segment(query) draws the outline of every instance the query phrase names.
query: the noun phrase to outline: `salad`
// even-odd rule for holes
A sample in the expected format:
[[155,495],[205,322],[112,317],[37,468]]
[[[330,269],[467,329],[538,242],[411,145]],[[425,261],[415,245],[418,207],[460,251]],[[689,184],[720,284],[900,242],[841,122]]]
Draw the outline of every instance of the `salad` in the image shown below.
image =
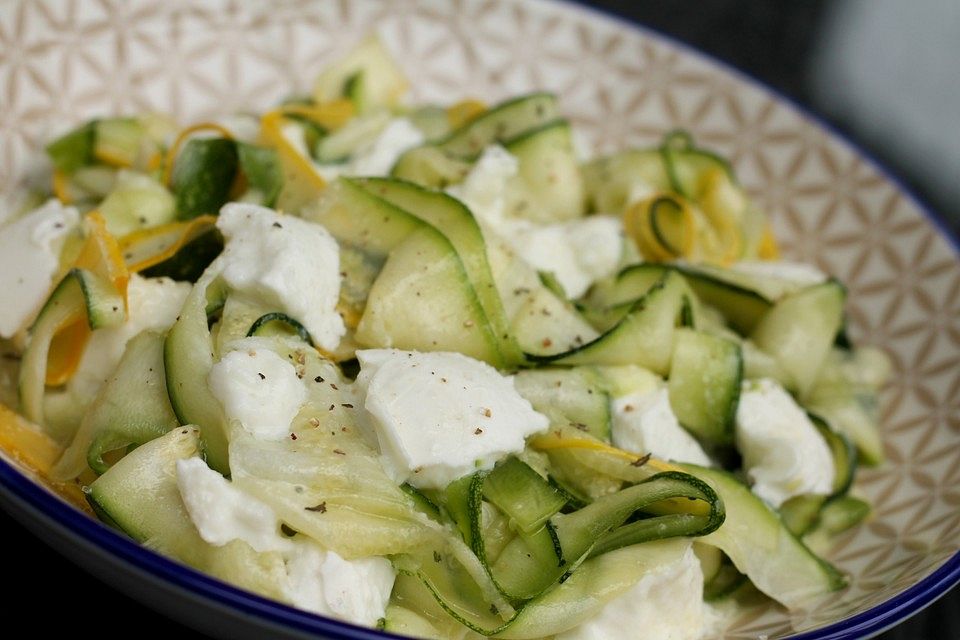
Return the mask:
[[616,638],[642,626],[646,638],[707,638],[759,593],[791,610],[809,608],[845,585],[845,577],[825,559],[834,538],[870,515],[852,483],[858,464],[880,465],[884,455],[876,424],[877,394],[890,370],[882,351],[852,344],[845,329],[843,284],[812,266],[781,260],[767,217],[751,203],[728,163],[681,131],[666,133],[660,146],[586,158],[555,96],[538,92],[491,105],[470,99],[448,106],[403,104],[406,80],[377,38],[370,38],[322,73],[309,97],[291,99],[262,115],[238,114],[183,129],[159,115],[95,119],[50,142],[51,188],[32,196],[0,226],[0,347],[0,445],[68,499],[148,547],[242,588],[311,612],[419,638]]

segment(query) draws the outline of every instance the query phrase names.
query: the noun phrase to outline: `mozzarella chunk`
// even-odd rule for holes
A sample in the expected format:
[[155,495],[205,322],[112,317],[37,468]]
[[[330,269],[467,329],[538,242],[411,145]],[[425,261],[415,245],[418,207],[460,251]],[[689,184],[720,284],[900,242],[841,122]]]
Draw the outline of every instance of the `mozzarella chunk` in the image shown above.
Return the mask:
[[534,225],[519,229],[508,235],[511,243],[525,261],[537,270],[552,272],[564,289],[569,298],[578,298],[586,293],[592,283],[613,273],[620,264],[624,246],[624,232],[619,218],[613,216],[596,215],[585,218],[556,224]]
[[222,207],[217,224],[227,241],[221,258],[224,278],[232,289],[246,293],[278,308],[303,324],[317,345],[329,351],[335,350],[346,330],[343,320],[336,310],[340,289],[339,248],[335,240],[321,225],[290,216],[281,215],[269,209],[251,204],[230,203]]
[[232,350],[212,367],[208,380],[212,393],[222,405],[229,421],[236,422],[254,437],[267,440],[278,440],[288,437],[293,420],[307,399],[307,389],[299,377],[293,364],[265,346],[257,338],[247,338],[230,344]]
[[[313,164],[315,170],[326,182],[331,182],[342,176],[387,176],[397,161],[404,152],[425,142],[424,134],[406,118],[395,118],[390,120],[379,134],[368,143],[359,147],[347,161],[339,164]],[[304,157],[310,158],[311,154],[306,144],[302,128],[294,123],[283,125],[282,134]]]
[[128,341],[145,330],[164,332],[174,324],[191,289],[189,283],[177,282],[167,278],[145,278],[132,273],[128,284],[127,295],[128,317],[124,323],[116,327],[100,329],[93,332],[84,352],[77,370],[70,383],[71,390],[81,396],[94,394],[114,371],[122,356]]
[[269,506],[237,488],[198,457],[177,461],[177,483],[186,510],[204,541],[215,546],[222,546],[240,539],[259,552],[279,552],[285,561],[286,574],[280,577],[279,589],[289,603],[304,610],[371,627],[384,615],[396,575],[390,562],[386,558],[376,557],[347,560],[302,536],[289,539],[279,534],[279,519]]
[[711,461],[697,441],[679,423],[671,407],[667,388],[662,386],[651,390],[631,393],[613,400],[612,441],[616,447],[639,454],[649,453],[659,458],[701,465],[710,467]]
[[545,430],[550,422],[516,392],[512,378],[504,377],[491,366],[458,353],[436,352],[424,353],[385,349],[357,351],[362,370],[356,382],[365,393],[364,407],[374,425],[386,470],[399,483],[406,481],[420,488],[443,488],[451,482],[480,468],[491,468],[497,460],[511,453],[523,451],[526,436]]
[[0,338],[10,338],[30,321],[41,308],[60,269],[60,253],[67,236],[76,228],[79,222],[79,212],[73,207],[64,207],[58,200],[52,199],[39,208],[15,220],[0,227],[0,289],[3,293],[3,303],[0,307]]
[[646,574],[629,590],[610,602],[593,618],[573,629],[557,635],[556,640],[604,640],[621,637],[640,637],[661,640],[696,640],[701,637],[705,621],[704,605],[702,597],[704,579],[699,561],[690,546],[677,561],[658,566]]
[[803,494],[815,494],[826,495],[831,493],[836,471],[831,453],[824,439],[803,410],[776,381],[765,379],[744,382],[736,415],[736,444],[743,457],[743,466],[752,482],[754,493],[773,506],[778,507],[789,498]]
[[594,216],[562,223],[541,225],[522,219],[507,218],[504,211],[505,202],[509,181],[518,174],[519,164],[515,157],[499,145],[489,145],[462,182],[447,189],[447,193],[461,200],[473,213],[488,234],[493,233],[503,237],[523,260],[535,269],[552,272],[570,298],[577,298],[584,294],[593,282],[614,272],[623,256],[624,238],[622,226],[618,218],[611,216]]
[[185,508],[203,540],[215,546],[223,546],[234,540],[243,540],[258,552],[284,549],[286,541],[278,534],[278,518],[269,506],[236,488],[219,473],[209,468],[200,457],[177,460],[177,483]]
[[413,147],[421,145],[425,140],[423,133],[407,118],[398,118],[391,121],[376,139],[368,146],[360,150],[350,162],[350,169],[351,175],[371,176],[383,176],[388,175],[396,162],[403,153]]
[[493,144],[485,149],[462,182],[447,188],[447,193],[463,202],[480,222],[509,237],[504,226],[507,222],[504,210],[507,185],[511,178],[517,175],[519,168],[518,159],[501,146]]
[[325,551],[313,544],[299,543],[287,558],[288,581],[283,592],[292,604],[302,609],[354,623],[373,627],[384,615],[396,574],[387,558],[373,557],[347,561],[333,551]]

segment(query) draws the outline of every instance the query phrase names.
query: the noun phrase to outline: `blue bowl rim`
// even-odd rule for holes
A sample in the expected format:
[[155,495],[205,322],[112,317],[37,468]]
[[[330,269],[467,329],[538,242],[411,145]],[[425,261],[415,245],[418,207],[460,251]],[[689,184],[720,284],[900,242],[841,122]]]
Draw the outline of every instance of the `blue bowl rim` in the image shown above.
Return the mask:
[[[41,515],[71,537],[77,537],[153,576],[173,586],[211,601],[227,604],[236,611],[303,632],[348,640],[376,640],[403,637],[391,633],[369,629],[312,614],[234,587],[193,569],[142,546],[77,509],[51,493],[0,456],[0,486],[27,508]],[[553,0],[556,4],[642,32],[690,55],[703,59],[726,73],[766,92],[853,150],[913,203],[960,255],[960,241],[933,210],[928,206],[893,172],[832,124],[795,100],[749,74],[717,58],[657,30],[595,7],[568,0]],[[960,581],[960,550],[927,577],[890,599],[868,610],[818,629],[790,636],[790,640],[837,640],[868,637],[879,633],[915,614],[945,594]]]

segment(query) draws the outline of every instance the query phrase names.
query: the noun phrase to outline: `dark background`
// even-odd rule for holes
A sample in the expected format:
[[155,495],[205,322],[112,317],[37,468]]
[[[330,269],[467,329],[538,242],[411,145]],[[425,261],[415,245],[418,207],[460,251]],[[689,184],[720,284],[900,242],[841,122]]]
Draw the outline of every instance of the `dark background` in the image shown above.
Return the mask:
[[[932,178],[904,161],[900,143],[909,142],[894,134],[879,136],[858,126],[857,118],[846,115],[823,99],[823,93],[814,88],[811,77],[830,60],[815,56],[823,36],[839,2],[812,1],[778,2],[767,0],[597,0],[586,3],[645,25],[687,43],[748,73],[817,114],[846,135],[885,165],[921,199],[939,212],[954,211],[947,194]],[[9,621],[17,610],[29,610],[40,601],[52,616],[36,622],[46,635],[80,630],[93,631],[103,639],[129,636],[138,629],[185,638],[200,638],[198,634],[169,621],[82,572],[33,537],[9,517],[0,512],[0,527],[9,552],[28,561],[19,563],[7,560],[8,595],[3,606]],[[910,620],[879,637],[885,640],[943,640],[960,638],[960,591],[955,591]],[[126,620],[137,620],[134,631],[109,622],[120,611]],[[943,52],[943,64],[954,64],[960,57],[960,45]],[[939,214],[956,235],[958,218]],[[960,142],[956,128],[943,133]],[[958,166],[943,169],[958,174]],[[955,111],[960,126],[960,103]],[[912,6],[932,3],[910,2]]]

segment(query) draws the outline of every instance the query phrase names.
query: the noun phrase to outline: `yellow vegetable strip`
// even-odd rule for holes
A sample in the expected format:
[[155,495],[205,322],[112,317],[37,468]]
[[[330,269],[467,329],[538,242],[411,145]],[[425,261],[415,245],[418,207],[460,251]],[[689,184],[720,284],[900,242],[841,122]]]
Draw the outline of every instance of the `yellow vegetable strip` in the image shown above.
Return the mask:
[[283,115],[299,115],[305,117],[319,125],[331,130],[339,128],[355,115],[355,105],[350,99],[343,98],[329,101],[317,106],[301,105],[294,104],[282,106],[279,110]]
[[[693,213],[688,203],[678,197],[658,195],[631,205],[624,213],[624,224],[627,235],[633,238],[644,257],[653,261],[667,261],[682,257],[690,257],[695,249],[696,224]],[[654,230],[654,208],[665,205],[664,199],[674,203],[680,214],[677,247],[671,247],[664,244]]]
[[211,215],[202,215],[187,221],[176,222],[135,231],[119,239],[119,248],[128,270],[132,272],[138,272],[170,259],[188,243],[214,227],[216,222],[216,217]]
[[0,403],[0,451],[15,462],[31,471],[42,480],[43,484],[74,506],[86,512],[91,512],[80,486],[72,482],[61,482],[53,480],[50,476],[50,470],[62,453],[61,448],[39,428],[4,405]]
[[[606,444],[597,440],[575,437],[557,437],[549,435],[540,435],[532,438],[528,441],[529,445],[538,450],[544,451],[556,449],[583,449],[601,452],[634,464],[639,460],[643,460],[644,457]],[[667,462],[651,457],[643,463],[647,466],[659,472],[668,471],[682,471],[680,468]]]
[[127,168],[133,165],[127,158],[112,154],[109,150],[99,149],[94,150],[94,157],[102,163],[119,168]]
[[[282,109],[266,113],[261,119],[261,136],[264,143],[276,149],[284,169],[284,188],[278,202],[278,208],[292,210],[319,194],[326,187],[326,182],[316,171],[310,158],[305,156],[284,136],[282,128],[285,114]],[[288,203],[284,192],[294,192],[298,195]]]
[[771,226],[768,222],[765,226],[763,232],[758,248],[758,257],[764,260],[776,260],[780,258],[780,254],[779,247]]
[[[84,220],[86,235],[85,242],[73,267],[86,269],[111,281],[126,303],[126,292],[129,279],[129,272],[123,260],[119,246],[115,237],[107,231],[105,218],[98,212],[91,212]],[[45,377],[45,384],[53,386],[64,384],[72,377],[78,366],[91,333],[84,310],[81,306],[62,324],[51,341]]]
[[162,166],[164,159],[164,155],[158,151],[151,154],[148,159],[146,163],[146,171],[151,172],[158,170]]
[[52,177],[52,186],[54,194],[64,205],[70,204],[73,200],[69,190],[69,176],[59,169],[54,169]]
[[[612,446],[594,439],[575,436],[571,437],[557,432],[532,437],[527,443],[533,448],[542,451],[575,449],[601,453],[623,461],[635,466],[642,462],[639,466],[648,467],[657,473],[670,471],[684,472],[681,468],[662,460],[653,457],[641,456]],[[651,506],[650,513],[692,513],[704,516],[710,512],[710,505],[699,501],[693,502],[682,499],[668,499]]]
[[482,101],[475,99],[465,99],[449,107],[446,111],[447,120],[452,129],[456,129],[471,121],[486,111],[488,106]]
[[703,179],[702,195],[700,199],[701,208],[705,215],[707,221],[714,231],[717,245],[714,252],[703,257],[708,260],[728,265],[740,257],[743,246],[743,233],[740,227],[740,221],[735,216],[741,213],[745,203],[739,193],[731,183],[728,174],[719,167],[707,172]]

